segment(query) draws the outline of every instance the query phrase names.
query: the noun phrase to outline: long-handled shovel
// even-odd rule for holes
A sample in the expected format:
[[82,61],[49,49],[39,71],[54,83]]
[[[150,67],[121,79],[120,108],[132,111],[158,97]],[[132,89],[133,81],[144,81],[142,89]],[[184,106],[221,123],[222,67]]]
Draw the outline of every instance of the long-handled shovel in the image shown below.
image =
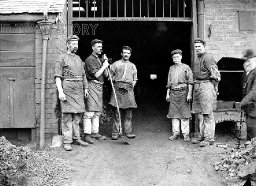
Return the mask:
[[128,145],[130,145],[128,138],[124,135],[123,136],[122,128],[121,119],[121,115],[119,106],[116,93],[113,82],[109,69],[107,67],[107,70],[109,78],[113,92],[114,98],[116,103],[117,113],[118,111],[119,126],[119,137],[125,141],[122,142]]

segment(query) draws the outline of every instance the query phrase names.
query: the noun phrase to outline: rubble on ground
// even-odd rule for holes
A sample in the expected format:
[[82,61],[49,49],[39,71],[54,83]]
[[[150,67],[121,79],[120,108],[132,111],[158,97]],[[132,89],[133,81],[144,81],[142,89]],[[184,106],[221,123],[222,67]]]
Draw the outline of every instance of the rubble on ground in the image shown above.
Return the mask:
[[256,138],[254,138],[250,141],[249,141],[242,145],[238,149],[234,147],[227,147],[226,153],[221,155],[221,161],[215,162],[214,165],[215,170],[220,172],[224,178],[224,182],[232,182],[233,184],[238,183],[245,182],[248,178],[252,181],[256,180]]
[[68,179],[70,175],[70,168],[64,160],[52,157],[44,151],[34,151],[26,147],[18,147],[12,144],[4,137],[0,137],[0,186],[25,186],[29,185],[38,186],[51,186],[49,185],[59,186],[68,185]]

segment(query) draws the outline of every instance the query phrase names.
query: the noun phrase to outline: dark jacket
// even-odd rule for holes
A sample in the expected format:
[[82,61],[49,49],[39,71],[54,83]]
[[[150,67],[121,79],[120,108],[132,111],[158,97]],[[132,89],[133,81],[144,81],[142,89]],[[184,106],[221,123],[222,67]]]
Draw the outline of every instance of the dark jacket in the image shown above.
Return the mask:
[[243,82],[243,92],[245,95],[241,102],[241,107],[245,112],[247,114],[251,117],[256,117],[256,69],[255,69],[250,72],[249,73],[246,77],[244,75]]

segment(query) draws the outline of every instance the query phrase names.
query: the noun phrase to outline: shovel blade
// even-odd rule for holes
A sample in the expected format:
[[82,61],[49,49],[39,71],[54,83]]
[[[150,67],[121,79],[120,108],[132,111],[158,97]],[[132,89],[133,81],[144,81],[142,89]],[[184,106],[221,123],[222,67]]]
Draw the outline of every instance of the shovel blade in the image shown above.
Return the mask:
[[61,135],[54,135],[52,139],[52,143],[51,147],[53,148],[60,147],[62,146],[63,138],[63,136]]

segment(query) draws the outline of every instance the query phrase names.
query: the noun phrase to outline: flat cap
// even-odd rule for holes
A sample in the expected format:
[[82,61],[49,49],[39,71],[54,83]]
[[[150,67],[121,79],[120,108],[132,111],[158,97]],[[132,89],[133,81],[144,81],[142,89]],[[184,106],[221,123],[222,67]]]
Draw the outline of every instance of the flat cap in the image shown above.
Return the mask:
[[174,50],[171,52],[171,56],[175,55],[173,54],[178,54],[182,55],[182,50],[179,49],[175,49],[177,50]]
[[103,41],[98,39],[95,39],[91,41],[91,46],[92,46],[97,43],[103,43]]
[[196,38],[194,41],[194,43],[203,43],[201,44],[206,45],[206,43],[203,39],[199,38]]
[[256,57],[256,54],[254,50],[252,49],[248,49],[244,51],[243,54],[243,58],[242,59],[246,60],[251,58]]
[[79,37],[75,35],[72,35],[68,36],[68,37],[66,41],[67,42],[71,41],[72,40],[77,40],[78,42],[79,38]]

